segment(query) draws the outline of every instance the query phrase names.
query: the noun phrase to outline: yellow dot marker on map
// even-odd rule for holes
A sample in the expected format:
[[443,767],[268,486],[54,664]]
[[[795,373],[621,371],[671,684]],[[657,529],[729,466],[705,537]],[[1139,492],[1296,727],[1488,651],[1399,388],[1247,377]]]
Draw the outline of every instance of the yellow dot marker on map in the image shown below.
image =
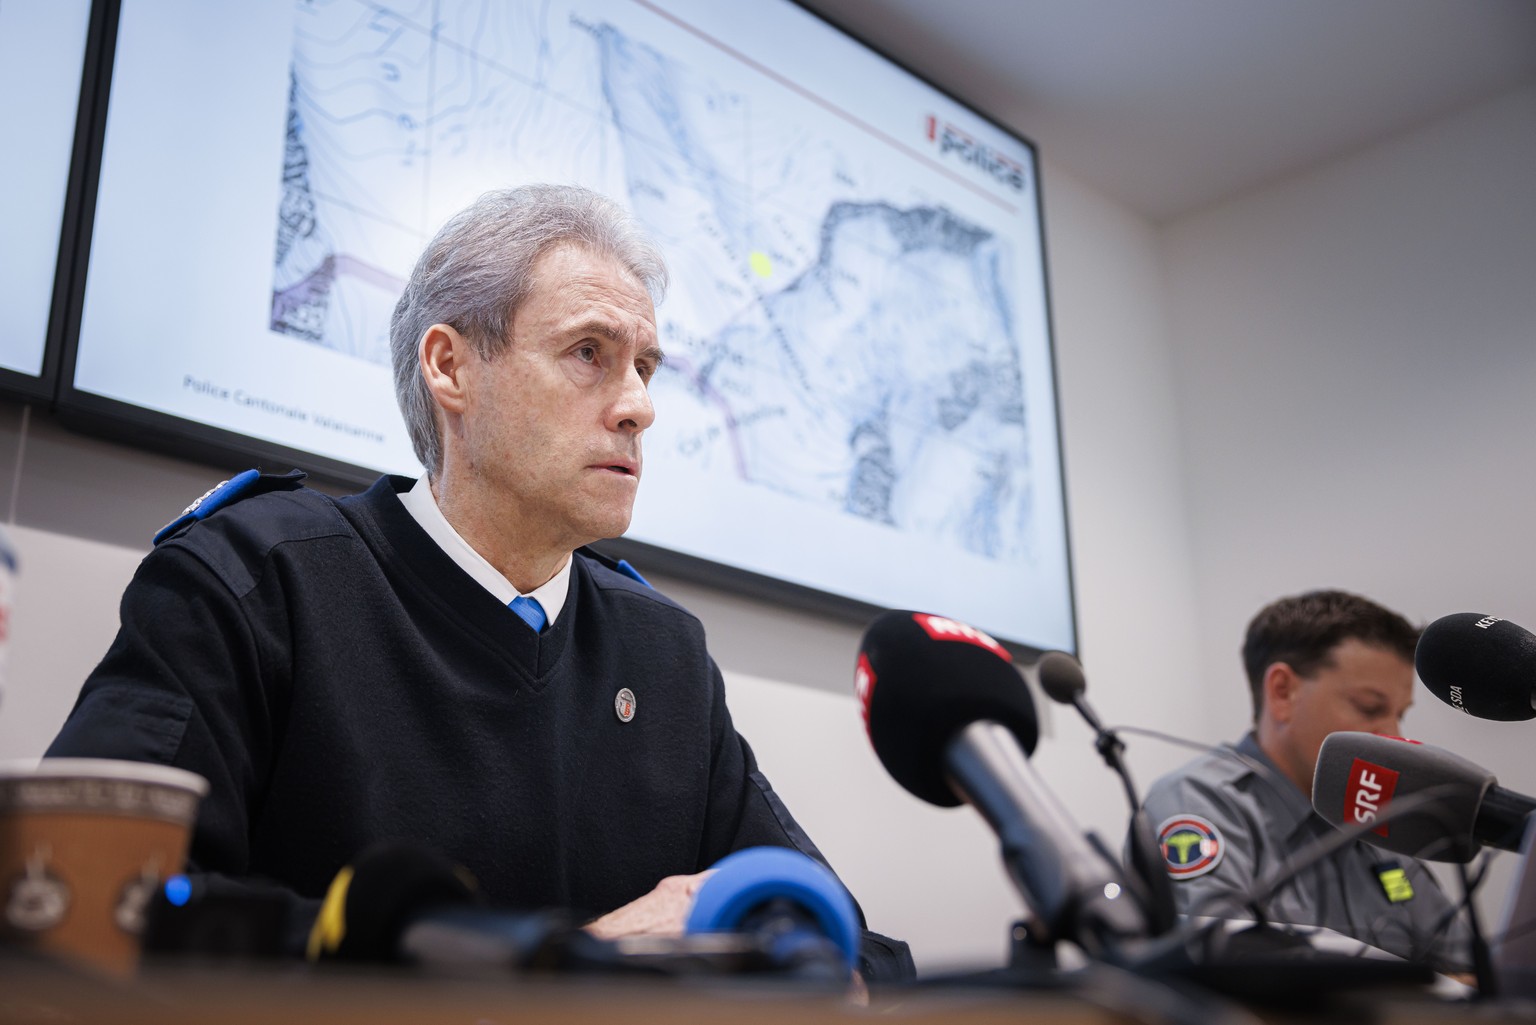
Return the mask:
[[762,278],[770,278],[773,273],[772,261],[766,254],[760,251],[754,251],[750,254],[749,261],[752,271]]

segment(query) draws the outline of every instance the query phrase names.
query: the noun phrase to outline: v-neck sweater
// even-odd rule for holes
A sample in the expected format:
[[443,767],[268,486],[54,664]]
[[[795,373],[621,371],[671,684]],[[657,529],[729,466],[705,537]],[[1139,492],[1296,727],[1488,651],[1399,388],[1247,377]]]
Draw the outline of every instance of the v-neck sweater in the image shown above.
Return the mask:
[[[453,562],[415,522],[396,495],[413,482],[385,476],[364,494],[337,499],[304,487],[254,494],[174,532],[146,556],[122,601],[120,632],[48,754],[138,759],[186,768],[210,780],[190,850],[194,868],[221,876],[275,880],[311,909],[341,867],[372,843],[386,838],[420,841],[470,869],[493,904],[508,908],[567,908],[579,914],[601,914],[645,894],[664,876],[700,871],[734,849],[760,844],[791,846],[820,857],[763,777],[727,711],[723,683],[696,616],[584,551],[575,554],[566,609],[543,634],[534,633]],[[633,693],[634,716],[625,722],[614,707],[620,689]]]

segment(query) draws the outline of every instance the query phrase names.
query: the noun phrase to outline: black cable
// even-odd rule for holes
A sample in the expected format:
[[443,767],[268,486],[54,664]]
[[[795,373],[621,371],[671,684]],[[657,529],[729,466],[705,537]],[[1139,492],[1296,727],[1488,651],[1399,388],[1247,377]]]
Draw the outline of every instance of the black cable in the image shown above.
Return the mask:
[[1481,929],[1479,917],[1473,896],[1473,885],[1469,878],[1465,863],[1457,863],[1458,874],[1462,884],[1464,902],[1470,933],[1470,950],[1478,992],[1484,999],[1496,997],[1498,993],[1497,981],[1494,972],[1488,945]]
[[1444,913],[1431,932],[1429,942],[1433,943],[1445,935],[1457,918],[1467,907],[1473,896],[1485,882],[1494,852],[1490,850],[1484,850],[1475,863],[1477,872],[1468,879],[1462,869],[1463,895],[1459,901]]
[[1214,744],[1202,743],[1144,727],[1121,725],[1112,729],[1116,732],[1144,736],[1205,754],[1218,753],[1237,761],[1253,771],[1272,786],[1279,788],[1294,788],[1294,784],[1269,766],[1237,750],[1233,745],[1225,743]]

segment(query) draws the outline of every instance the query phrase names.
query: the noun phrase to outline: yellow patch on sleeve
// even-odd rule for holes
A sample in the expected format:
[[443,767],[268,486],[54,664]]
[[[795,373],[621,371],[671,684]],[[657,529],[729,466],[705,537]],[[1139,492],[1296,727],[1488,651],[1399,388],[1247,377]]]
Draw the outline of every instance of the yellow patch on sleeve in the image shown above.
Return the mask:
[[1393,867],[1379,871],[1378,876],[1389,902],[1396,904],[1411,900],[1414,896],[1414,891],[1405,871],[1401,868]]

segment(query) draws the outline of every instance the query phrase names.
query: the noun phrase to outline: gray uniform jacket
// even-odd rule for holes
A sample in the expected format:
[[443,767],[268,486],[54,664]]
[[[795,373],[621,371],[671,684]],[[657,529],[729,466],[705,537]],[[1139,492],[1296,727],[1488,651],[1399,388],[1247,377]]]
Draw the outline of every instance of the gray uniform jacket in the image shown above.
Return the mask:
[[[1180,913],[1221,918],[1253,919],[1246,895],[1290,860],[1306,855],[1315,842],[1335,832],[1312,808],[1309,800],[1260,749],[1252,732],[1236,745],[1214,750],[1155,782],[1144,803],[1173,883]],[[1466,970],[1470,964],[1467,924],[1421,862],[1355,841],[1335,851],[1274,894],[1262,907],[1270,921],[1325,927],[1402,957],[1431,963],[1444,970]]]

